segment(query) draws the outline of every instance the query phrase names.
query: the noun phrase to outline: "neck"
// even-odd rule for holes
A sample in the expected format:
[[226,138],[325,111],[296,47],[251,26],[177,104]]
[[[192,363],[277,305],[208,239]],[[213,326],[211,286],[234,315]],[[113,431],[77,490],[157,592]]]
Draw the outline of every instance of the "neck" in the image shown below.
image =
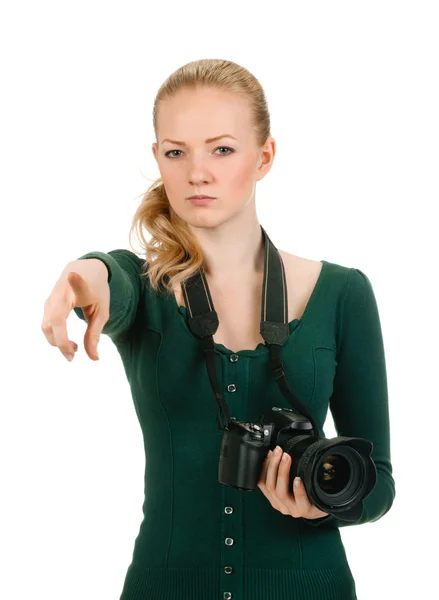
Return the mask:
[[264,251],[263,234],[260,225],[256,219],[246,224],[234,222],[229,222],[216,229],[200,228],[192,228],[203,251],[205,259],[205,265],[204,269],[206,276],[218,282],[229,282],[247,278],[263,272],[264,260]]

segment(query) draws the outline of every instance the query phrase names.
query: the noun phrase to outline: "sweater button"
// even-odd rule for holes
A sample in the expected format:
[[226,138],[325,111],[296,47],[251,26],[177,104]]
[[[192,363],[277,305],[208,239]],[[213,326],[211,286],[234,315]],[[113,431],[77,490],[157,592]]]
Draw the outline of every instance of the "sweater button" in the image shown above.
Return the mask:
[[231,600],[232,598],[232,593],[228,592],[224,592],[223,595],[223,599],[226,600]]
[[233,572],[233,568],[230,566],[225,566],[224,568],[224,572],[227,574],[231,574]]
[[232,514],[233,512],[233,508],[228,506],[226,506],[224,510],[225,513],[228,514]]
[[230,392],[235,392],[236,390],[236,385],[234,384],[230,384],[227,386],[227,390]]
[[230,362],[234,362],[233,363],[238,361],[239,360],[239,356],[236,354],[231,354],[229,358]]
[[233,545],[234,541],[233,538],[225,538],[225,544],[229,546]]

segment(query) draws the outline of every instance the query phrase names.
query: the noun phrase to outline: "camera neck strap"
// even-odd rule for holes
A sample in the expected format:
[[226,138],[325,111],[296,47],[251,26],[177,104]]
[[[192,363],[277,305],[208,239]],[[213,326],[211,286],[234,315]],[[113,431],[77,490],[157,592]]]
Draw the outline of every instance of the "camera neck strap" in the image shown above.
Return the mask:
[[[288,301],[286,280],[284,267],[280,254],[271,241],[265,230],[261,227],[263,233],[264,247],[264,270],[262,296],[260,332],[269,350],[269,355],[274,375],[281,392],[289,403],[302,414],[308,418],[317,436],[318,429],[312,417],[306,408],[293,393],[287,383],[281,359],[281,346],[286,342],[290,335],[288,318]],[[199,270],[181,285],[184,299],[188,313],[188,324],[193,334],[200,339],[204,350],[208,374],[215,397],[219,407],[216,421],[219,429],[227,429],[231,417],[229,408],[223,397],[216,373],[215,344],[212,335],[217,331],[219,324],[218,316],[215,310],[203,268]],[[222,415],[225,419],[225,425],[221,419]]]

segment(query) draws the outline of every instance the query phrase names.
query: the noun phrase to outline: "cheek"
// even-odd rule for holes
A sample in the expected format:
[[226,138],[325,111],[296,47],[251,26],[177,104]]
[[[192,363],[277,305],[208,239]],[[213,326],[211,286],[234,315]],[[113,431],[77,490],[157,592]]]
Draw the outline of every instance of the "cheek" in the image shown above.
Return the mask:
[[164,184],[169,194],[173,195],[176,193],[181,193],[181,189],[186,189],[183,170],[174,168],[165,164],[161,166],[160,173]]
[[230,190],[239,195],[243,193],[247,192],[253,188],[255,179],[255,169],[253,160],[247,159],[248,160],[237,162],[225,171],[225,177],[227,181],[226,185]]

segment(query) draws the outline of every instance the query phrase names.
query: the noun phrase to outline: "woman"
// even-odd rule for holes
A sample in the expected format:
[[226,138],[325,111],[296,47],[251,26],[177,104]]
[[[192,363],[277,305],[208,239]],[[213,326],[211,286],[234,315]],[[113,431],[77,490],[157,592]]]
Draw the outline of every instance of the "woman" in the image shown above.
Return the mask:
[[[146,191],[133,220],[145,249],[145,261],[126,249],[90,252],[67,265],[46,304],[43,329],[50,343],[67,355],[78,347],[68,340],[64,324],[52,327],[52,316],[62,304],[65,318],[73,307],[79,318],[89,322],[84,342],[89,358],[96,359],[100,332],[111,337],[121,355],[144,438],[146,456],[144,513],[120,600],[228,600],[345,600],[357,598],[355,585],[338,528],[376,521],[388,512],[396,495],[391,462],[385,357],[378,311],[371,283],[362,271],[326,261],[309,260],[280,250],[288,291],[288,320],[290,336],[281,351],[287,382],[314,417],[323,438],[323,426],[329,406],[339,436],[361,437],[371,441],[378,482],[364,501],[362,516],[355,522],[342,521],[311,504],[304,486],[290,488],[291,455],[282,451],[267,454],[254,494],[218,482],[218,463],[222,434],[215,422],[216,407],[202,351],[187,322],[188,312],[181,288],[191,275],[203,268],[219,322],[214,338],[219,381],[231,414],[239,420],[255,423],[275,405],[287,406],[268,364],[268,351],[260,332],[261,302],[264,268],[264,240],[255,205],[255,184],[270,171],[276,151],[265,96],[257,79],[241,66],[226,60],[199,60],[180,67],[161,87],[154,102],[155,157],[162,177]],[[148,242],[143,236],[143,227],[152,235]]]

